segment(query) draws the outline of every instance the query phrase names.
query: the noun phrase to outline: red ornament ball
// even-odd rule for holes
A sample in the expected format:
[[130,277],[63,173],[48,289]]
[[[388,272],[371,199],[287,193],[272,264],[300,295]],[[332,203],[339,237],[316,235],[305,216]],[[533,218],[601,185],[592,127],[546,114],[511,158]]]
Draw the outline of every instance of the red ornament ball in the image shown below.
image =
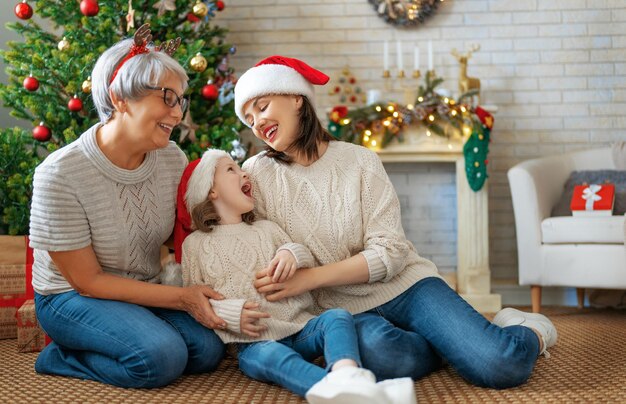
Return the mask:
[[194,14],[190,12],[190,13],[187,14],[187,20],[192,23],[196,23],[196,22],[200,21],[200,18],[199,18]]
[[97,15],[99,11],[99,6],[97,1],[95,0],[82,0],[80,4],[80,9],[82,14],[89,17]]
[[42,142],[47,141],[49,140],[51,136],[51,132],[49,128],[45,126],[43,122],[42,121],[39,125],[34,128],[32,132],[33,136],[33,138],[37,140]]
[[33,10],[31,6],[25,2],[21,2],[23,3],[18,3],[15,7],[14,11],[16,16],[21,19],[23,20],[27,20],[31,18],[33,14]]
[[83,104],[81,100],[76,96],[74,96],[68,103],[68,109],[73,112],[78,112],[82,110],[83,106]]
[[225,3],[223,1],[219,0],[215,2],[218,11],[222,11],[225,7]]
[[39,87],[39,81],[31,75],[31,76],[26,77],[23,82],[23,87],[27,90],[32,92],[37,90]]
[[214,84],[206,84],[202,89],[202,97],[208,100],[214,100],[218,98],[218,92],[219,94],[218,87]]

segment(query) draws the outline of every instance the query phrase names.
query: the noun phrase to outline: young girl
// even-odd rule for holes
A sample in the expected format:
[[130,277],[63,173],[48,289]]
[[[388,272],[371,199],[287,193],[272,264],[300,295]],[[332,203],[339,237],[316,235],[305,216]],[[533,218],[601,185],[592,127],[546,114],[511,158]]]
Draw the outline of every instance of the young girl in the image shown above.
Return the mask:
[[293,241],[305,245],[322,266],[299,270],[288,280],[276,283],[267,270],[261,271],[255,284],[259,292],[265,294],[268,301],[276,301],[312,291],[317,304],[326,309],[341,307],[354,314],[364,366],[381,378],[408,376],[419,378],[438,368],[444,358],[466,379],[477,385],[498,388],[516,386],[528,380],[539,354],[556,343],[557,331],[545,316],[504,308],[491,323],[478,313],[441,279],[434,264],[419,256],[412,244],[406,239],[402,226],[398,198],[378,156],[364,147],[335,140],[326,132],[315,114],[313,84],[323,85],[329,77],[299,60],[280,56],[273,56],[263,60],[240,77],[235,88],[235,107],[237,115],[267,146],[266,151],[246,161],[243,167],[251,173],[257,214],[280,225]]
[[[343,309],[328,310],[318,317],[313,313],[314,307],[311,295],[307,293],[277,302],[269,302],[253,287],[256,272],[265,267],[274,281],[279,283],[291,278],[298,268],[314,266],[314,260],[307,248],[291,241],[285,232],[274,223],[266,220],[254,221],[253,211],[252,185],[248,176],[223,150],[208,150],[190,175],[185,193],[185,202],[193,224],[197,230],[186,238],[182,247],[183,285],[209,285],[225,296],[225,300],[211,300],[211,304],[217,315],[227,323],[226,328],[215,331],[224,343],[238,343],[241,370],[250,377],[283,386],[313,403],[332,402],[385,403],[391,402],[415,403],[412,380],[407,378],[376,385],[375,376],[368,370],[362,369],[352,315]],[[325,370],[309,362],[323,354],[328,366]],[[252,363],[267,370],[262,374],[245,364]]]

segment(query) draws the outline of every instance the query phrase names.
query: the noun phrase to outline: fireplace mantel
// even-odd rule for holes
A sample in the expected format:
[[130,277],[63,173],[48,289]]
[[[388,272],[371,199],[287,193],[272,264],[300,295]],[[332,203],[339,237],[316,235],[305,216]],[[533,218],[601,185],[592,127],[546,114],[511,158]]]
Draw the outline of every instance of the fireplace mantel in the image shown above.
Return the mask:
[[462,150],[462,142],[458,139],[449,142],[445,139],[433,136],[427,137],[423,130],[406,133],[404,143],[394,143],[385,148],[377,151],[383,163],[454,163],[456,168],[457,218],[457,261],[456,284],[457,292],[479,312],[495,312],[501,309],[501,295],[491,293],[489,259],[488,180],[480,191],[474,192],[469,186],[465,172],[465,161]]

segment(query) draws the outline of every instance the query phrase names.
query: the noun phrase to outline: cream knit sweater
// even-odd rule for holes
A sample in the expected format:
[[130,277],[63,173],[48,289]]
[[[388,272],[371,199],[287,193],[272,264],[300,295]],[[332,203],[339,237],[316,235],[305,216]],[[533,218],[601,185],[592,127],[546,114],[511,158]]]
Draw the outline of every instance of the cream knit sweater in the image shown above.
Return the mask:
[[392,300],[418,281],[427,277],[439,276],[433,263],[419,256],[414,247],[406,238],[401,223],[400,205],[394,189],[378,156],[367,148],[340,141],[331,141],[326,151],[316,162],[307,167],[296,164],[285,165],[266,157],[261,153],[246,161],[243,166],[251,175],[258,217],[265,218],[278,224],[289,236],[293,242],[302,244],[309,249],[318,263],[322,265],[340,261],[360,253],[367,259],[370,276],[369,283],[328,288],[312,291],[320,310],[331,308],[345,308],[354,314],[366,311]]
[[[268,302],[254,288],[255,273],[267,266],[278,250],[288,249],[296,259],[298,268],[314,266],[313,258],[308,250],[300,244],[292,243],[286,233],[273,222],[262,220],[249,225],[245,223],[215,226],[211,232],[207,233],[196,231],[185,239],[182,249],[182,270],[184,286],[193,285],[208,285],[225,296],[225,300],[211,300],[212,306],[217,315],[227,322],[227,331],[215,330],[223,342],[250,342],[262,340],[278,340],[300,331],[309,320],[315,317],[313,299],[308,293],[278,302]],[[269,328],[258,339],[241,334],[240,326],[241,314],[245,301],[254,301],[260,303],[259,310],[268,313],[271,317],[262,321]]]

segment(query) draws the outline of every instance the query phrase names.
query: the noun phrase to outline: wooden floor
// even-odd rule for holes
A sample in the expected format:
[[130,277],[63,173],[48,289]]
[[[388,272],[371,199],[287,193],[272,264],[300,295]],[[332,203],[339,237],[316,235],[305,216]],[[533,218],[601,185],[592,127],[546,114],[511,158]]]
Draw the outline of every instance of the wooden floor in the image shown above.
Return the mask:
[[[551,358],[540,357],[529,381],[523,386],[505,390],[496,390],[474,387],[459,377],[452,368],[447,367],[414,383],[419,403],[464,402],[492,402],[515,403],[521,402],[584,403],[604,402],[615,403],[626,403],[626,311],[565,308],[547,308],[543,311],[551,317],[559,332],[559,343],[550,350]],[[218,371],[211,374],[183,377],[175,383],[165,388],[150,390],[121,389],[94,382],[35,374],[33,367],[37,354],[17,354],[15,340],[1,340],[0,345],[0,403],[52,402],[57,403],[119,403],[123,402],[144,403],[193,403],[197,402],[216,403],[299,403],[304,401],[284,389],[250,380],[240,373],[233,358],[225,360]]]

